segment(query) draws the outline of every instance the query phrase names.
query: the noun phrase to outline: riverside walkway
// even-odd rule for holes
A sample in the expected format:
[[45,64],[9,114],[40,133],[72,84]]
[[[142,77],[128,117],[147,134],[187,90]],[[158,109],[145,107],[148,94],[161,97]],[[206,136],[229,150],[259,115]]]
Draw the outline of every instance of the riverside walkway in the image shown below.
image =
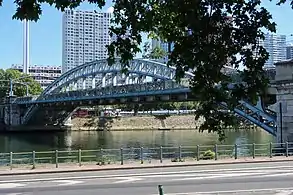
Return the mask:
[[5,174],[55,172],[98,170],[132,169],[151,168],[186,166],[211,165],[227,163],[233,164],[238,163],[263,162],[282,161],[289,161],[293,160],[292,150],[293,148],[293,143],[285,143],[249,144],[237,145],[239,144],[229,145],[205,145],[189,146],[167,147],[164,146],[151,148],[129,148],[111,149],[85,150],[73,150],[61,151],[57,150],[53,151],[42,151],[20,152],[0,153],[0,174]]

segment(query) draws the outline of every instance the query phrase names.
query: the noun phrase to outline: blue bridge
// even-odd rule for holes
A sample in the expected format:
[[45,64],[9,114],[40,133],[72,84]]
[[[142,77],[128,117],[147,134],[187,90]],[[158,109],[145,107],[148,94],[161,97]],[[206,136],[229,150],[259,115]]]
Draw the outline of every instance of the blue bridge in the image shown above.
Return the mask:
[[[122,67],[118,60],[111,66],[108,65],[107,60],[100,60],[91,62],[77,67],[65,73],[46,88],[40,96],[24,97],[19,97],[10,99],[9,106],[5,106],[5,114],[11,116],[5,119],[5,123],[9,125],[24,125],[28,126],[33,125],[49,125],[62,126],[76,107],[88,105],[103,105],[116,104],[143,103],[163,101],[196,101],[196,94],[191,93],[188,80],[194,75],[190,72],[186,72],[184,77],[180,83],[175,82],[175,75],[176,69],[154,61],[139,59],[134,59],[130,64],[127,74],[122,73]],[[234,112],[245,119],[262,128],[269,133],[276,136],[276,114],[264,108],[260,100],[257,105],[253,105],[245,101],[240,101]],[[226,67],[222,70],[227,74],[231,74],[235,73],[234,68]],[[220,104],[225,108],[225,103]]]

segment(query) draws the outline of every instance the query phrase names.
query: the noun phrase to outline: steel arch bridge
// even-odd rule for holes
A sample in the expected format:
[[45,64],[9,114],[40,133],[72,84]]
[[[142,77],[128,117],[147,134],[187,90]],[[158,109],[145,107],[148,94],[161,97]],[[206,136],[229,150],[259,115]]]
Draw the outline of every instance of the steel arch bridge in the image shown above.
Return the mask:
[[[194,75],[190,72],[186,72],[181,83],[175,83],[175,76],[176,68],[167,66],[161,63],[143,59],[136,59],[131,61],[128,70],[127,74],[122,73],[122,66],[116,58],[116,62],[111,66],[108,65],[107,60],[99,60],[87,63],[70,70],[63,74],[46,88],[41,95],[33,98],[29,97],[25,97],[17,98],[14,103],[28,107],[22,119],[22,124],[26,125],[38,122],[49,122],[55,125],[61,125],[64,121],[77,106],[89,104],[91,105],[98,104],[107,104],[135,102],[170,101],[191,101],[197,99],[190,91],[188,84],[188,79]],[[266,111],[260,103],[254,106],[244,101],[240,101],[238,107],[234,110],[236,114],[259,126],[275,136],[276,133],[276,120],[274,115]],[[223,71],[227,74],[232,74],[236,71],[230,67],[224,67]],[[221,104],[225,107],[225,103]]]

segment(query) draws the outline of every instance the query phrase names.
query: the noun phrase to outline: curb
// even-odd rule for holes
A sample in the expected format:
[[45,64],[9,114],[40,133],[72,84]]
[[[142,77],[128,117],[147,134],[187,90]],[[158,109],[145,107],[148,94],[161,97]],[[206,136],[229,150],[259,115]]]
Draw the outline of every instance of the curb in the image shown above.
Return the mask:
[[276,160],[270,159],[272,160],[268,160],[244,161],[224,162],[209,163],[193,164],[177,164],[171,165],[173,164],[167,165],[153,165],[147,166],[125,167],[124,168],[122,164],[121,167],[97,168],[74,169],[62,170],[58,170],[58,168],[55,170],[50,169],[50,171],[48,170],[40,171],[32,172],[34,171],[28,172],[21,172],[23,170],[20,170],[20,172],[15,172],[0,173],[0,176],[11,176],[24,175],[45,174],[52,174],[57,173],[55,174],[62,173],[76,173],[94,171],[96,172],[101,171],[125,170],[144,169],[148,169],[167,168],[186,167],[190,167],[195,166],[193,167],[204,166],[223,165],[244,164],[256,164],[265,163],[284,162],[288,162],[293,161],[293,159],[280,159]]

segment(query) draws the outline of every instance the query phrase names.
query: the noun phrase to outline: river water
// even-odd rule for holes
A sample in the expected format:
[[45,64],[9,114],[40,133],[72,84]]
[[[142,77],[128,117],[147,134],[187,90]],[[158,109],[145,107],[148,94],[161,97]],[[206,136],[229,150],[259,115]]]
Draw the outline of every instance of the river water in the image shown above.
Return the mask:
[[[209,145],[219,143],[217,134],[207,133],[200,133],[196,130],[160,131],[145,131],[128,131],[96,132],[92,131],[90,132],[84,131],[80,132],[44,133],[28,133],[6,134],[0,134],[0,152],[22,152],[31,151],[60,150],[90,149],[109,148],[134,147],[143,147],[176,146],[182,145],[183,146]],[[223,144],[236,144],[259,143],[267,143],[273,141],[273,137],[271,136],[263,130],[240,130],[226,130],[226,136],[227,138]]]

